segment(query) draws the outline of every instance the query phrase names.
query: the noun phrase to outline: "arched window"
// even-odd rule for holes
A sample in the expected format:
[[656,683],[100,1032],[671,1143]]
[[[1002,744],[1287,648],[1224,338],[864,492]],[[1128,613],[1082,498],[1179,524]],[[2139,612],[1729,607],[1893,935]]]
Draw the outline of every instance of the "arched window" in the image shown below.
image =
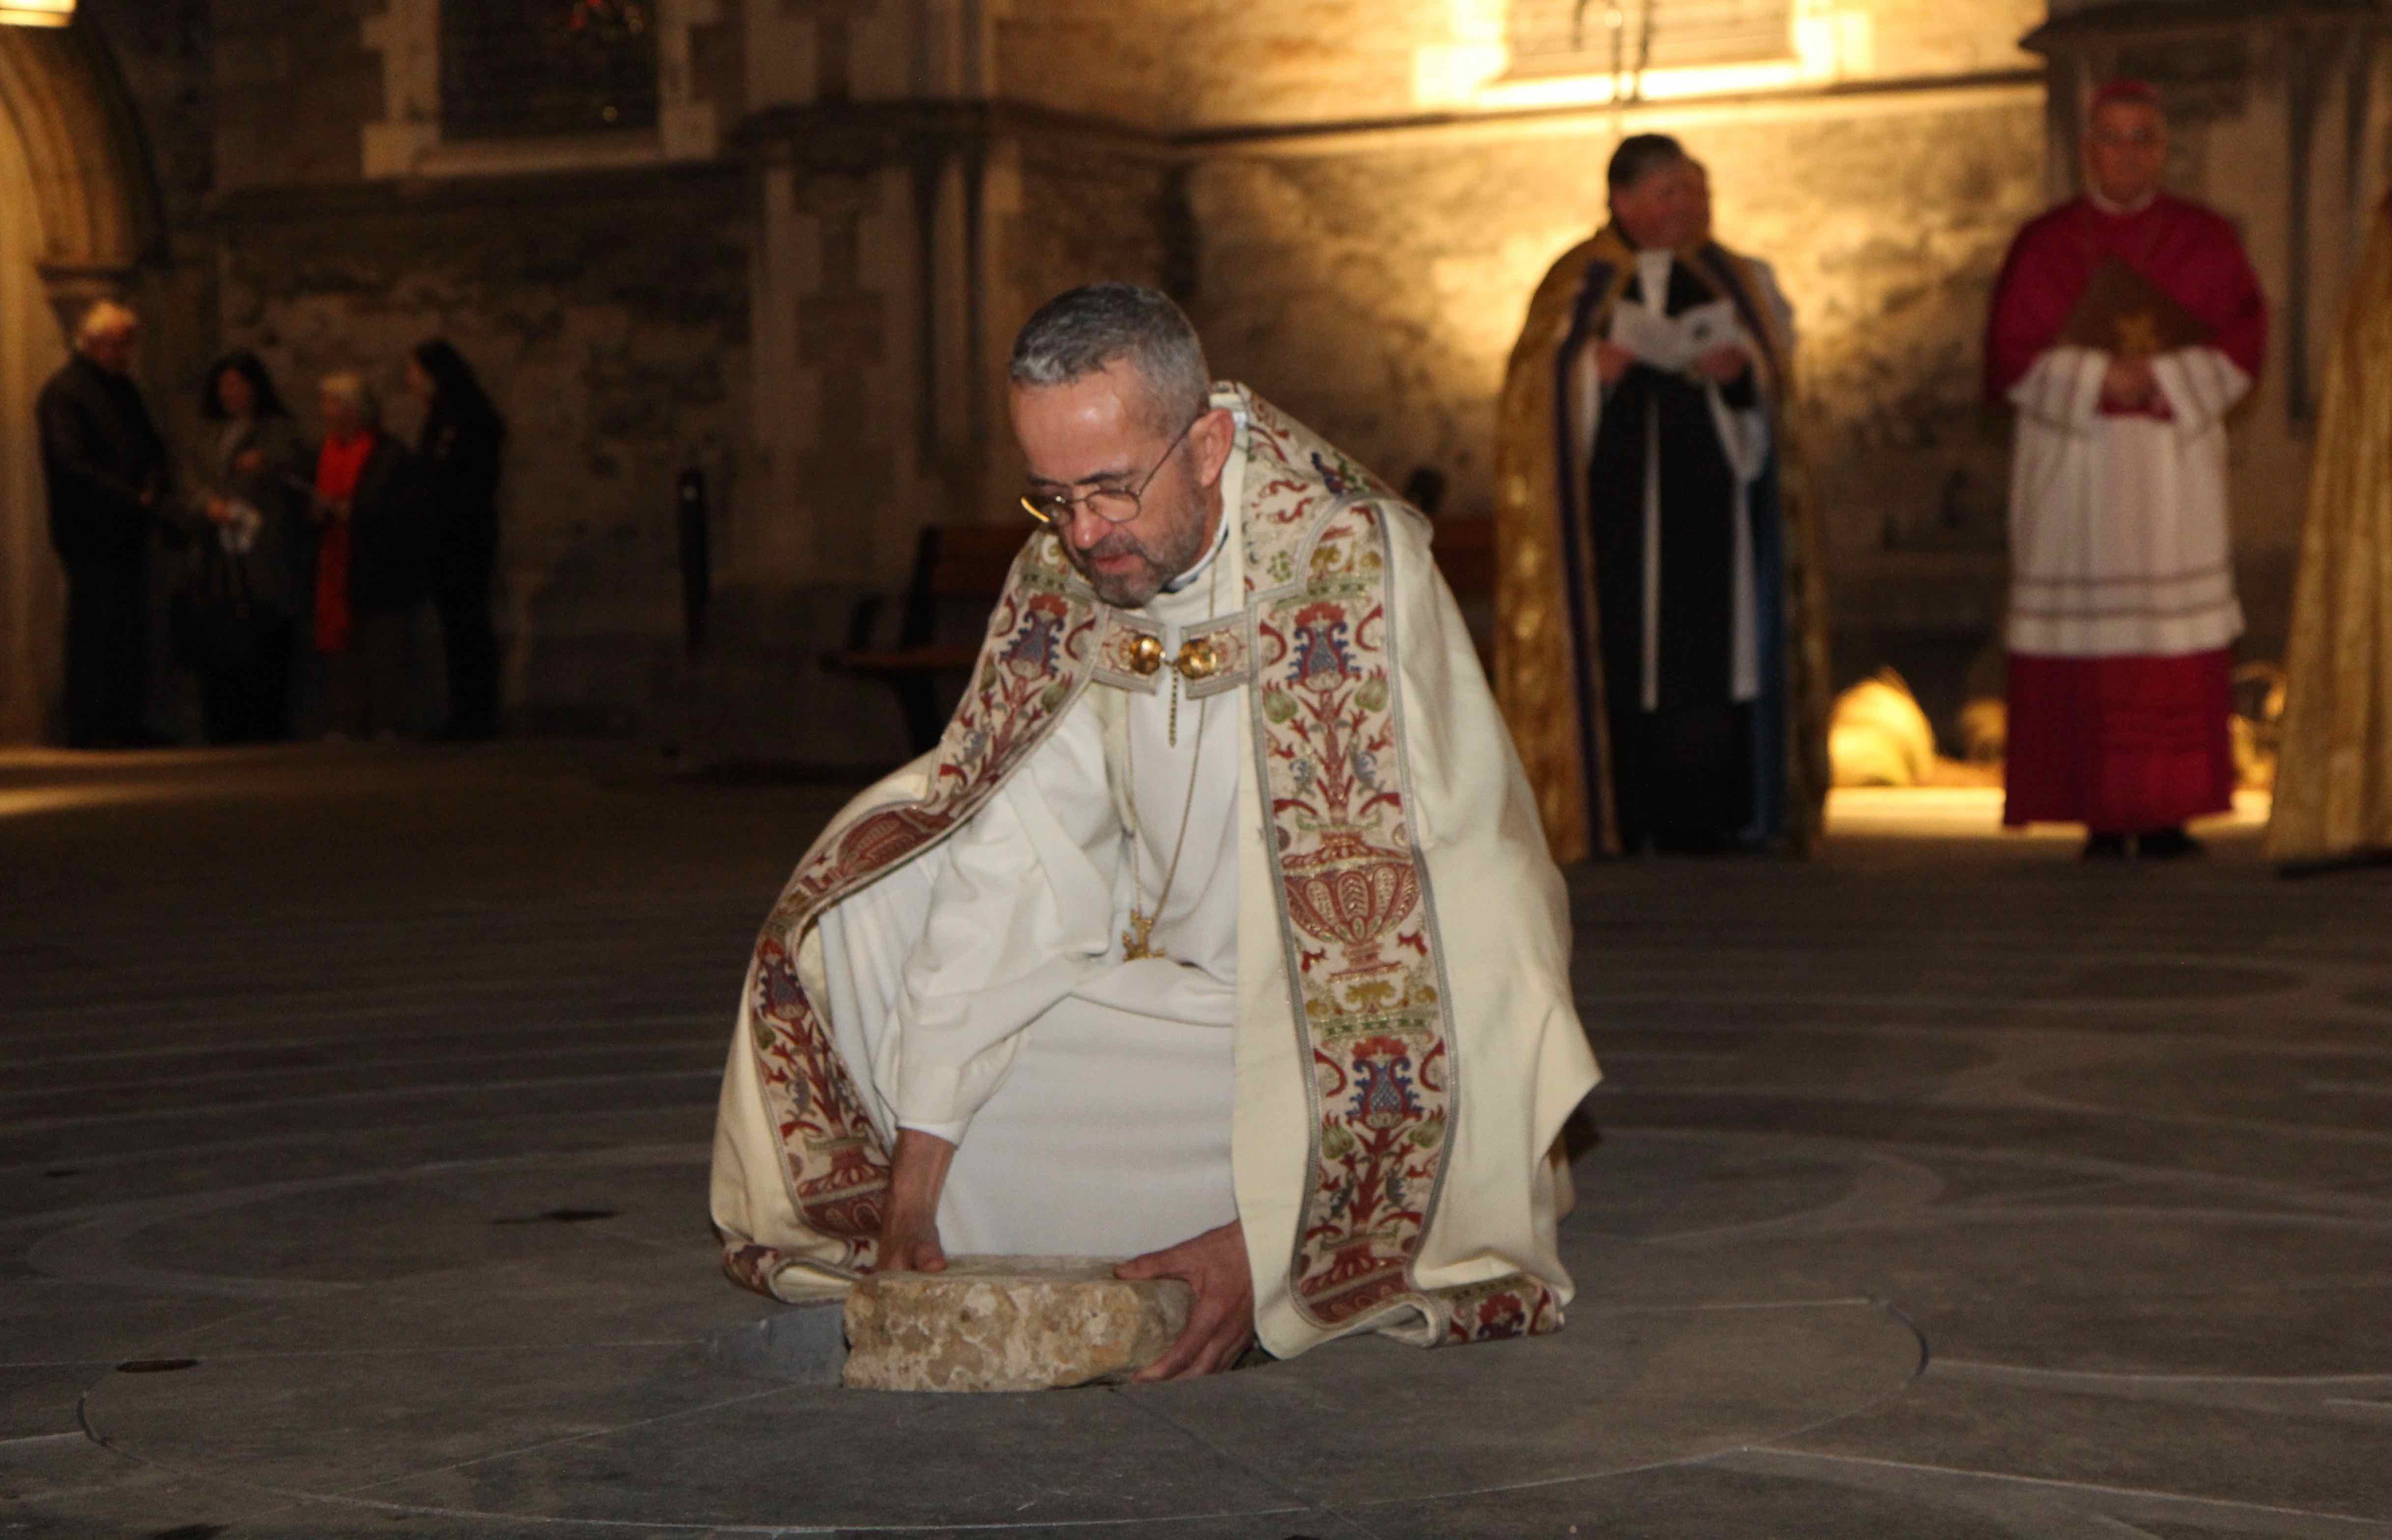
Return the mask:
[[659,110],[656,0],[474,0],[440,6],[440,131],[445,141],[656,130]]
[[1794,0],[1511,0],[1509,27],[1513,69],[1519,73],[1627,73],[1784,60],[1794,55]]

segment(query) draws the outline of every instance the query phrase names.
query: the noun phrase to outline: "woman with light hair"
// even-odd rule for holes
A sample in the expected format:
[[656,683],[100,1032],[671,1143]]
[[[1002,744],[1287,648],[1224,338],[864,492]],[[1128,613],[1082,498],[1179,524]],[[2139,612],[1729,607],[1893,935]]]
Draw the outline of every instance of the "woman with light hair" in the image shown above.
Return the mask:
[[344,371],[327,375],[318,383],[318,404],[326,435],[316,460],[313,510],[318,531],[311,627],[315,650],[325,661],[334,730],[347,736],[393,738],[410,729],[415,617],[427,598],[427,534],[415,459],[402,443],[382,431],[379,399],[360,374]]

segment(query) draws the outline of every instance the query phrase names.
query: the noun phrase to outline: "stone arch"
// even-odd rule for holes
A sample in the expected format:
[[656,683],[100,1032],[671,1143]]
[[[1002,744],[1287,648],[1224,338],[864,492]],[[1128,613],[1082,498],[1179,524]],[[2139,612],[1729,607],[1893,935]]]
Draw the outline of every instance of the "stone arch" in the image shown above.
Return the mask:
[[126,291],[159,236],[156,197],[137,127],[111,62],[87,21],[55,32],[0,26],[0,743],[35,741],[52,718],[58,692],[62,582],[50,550],[33,420],[34,399],[46,377],[65,359],[68,328],[89,301]]

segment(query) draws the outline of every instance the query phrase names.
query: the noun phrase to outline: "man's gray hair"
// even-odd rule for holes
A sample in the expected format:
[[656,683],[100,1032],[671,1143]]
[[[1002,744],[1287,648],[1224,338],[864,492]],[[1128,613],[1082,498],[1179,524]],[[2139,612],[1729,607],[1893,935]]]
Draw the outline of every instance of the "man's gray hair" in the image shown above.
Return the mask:
[[74,341],[79,348],[97,341],[138,330],[140,318],[127,306],[112,299],[100,299],[84,310],[76,326]]
[[362,375],[353,371],[339,371],[324,376],[318,382],[319,395],[342,401],[355,412],[361,424],[379,428],[381,421],[381,408],[378,395]]
[[1150,426],[1167,434],[1180,431],[1209,408],[1211,379],[1201,342],[1190,319],[1169,297],[1153,289],[1124,282],[1104,282],[1071,290],[1042,305],[1023,327],[1013,346],[1008,374],[1016,386],[1041,388],[1072,383],[1127,359],[1145,385]]

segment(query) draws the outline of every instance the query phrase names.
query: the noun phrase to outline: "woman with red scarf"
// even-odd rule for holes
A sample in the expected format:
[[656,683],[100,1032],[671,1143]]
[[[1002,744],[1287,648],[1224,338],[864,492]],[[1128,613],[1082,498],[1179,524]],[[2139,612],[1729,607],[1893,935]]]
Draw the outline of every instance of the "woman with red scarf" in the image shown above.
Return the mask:
[[413,457],[401,442],[381,431],[379,401],[360,376],[337,372],[319,382],[319,408],[327,435],[317,458],[313,507],[318,525],[312,630],[316,651],[325,659],[333,729],[353,738],[395,737],[413,727],[413,635],[417,615],[427,597],[427,532]]

